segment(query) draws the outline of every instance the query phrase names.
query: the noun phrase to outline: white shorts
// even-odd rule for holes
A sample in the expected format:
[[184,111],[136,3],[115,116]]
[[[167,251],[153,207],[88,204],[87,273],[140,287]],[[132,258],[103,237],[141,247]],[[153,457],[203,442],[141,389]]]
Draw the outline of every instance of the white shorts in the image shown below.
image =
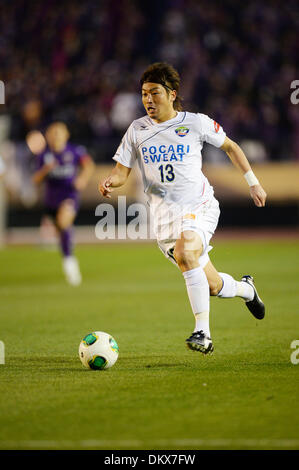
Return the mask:
[[[187,230],[196,232],[200,236],[203,246],[203,251],[199,259],[200,266],[203,267],[209,262],[209,257],[208,253],[212,248],[209,243],[217,227],[220,214],[219,203],[214,197],[206,203],[193,210],[187,214],[168,225],[159,230],[157,240],[158,245],[163,253],[173,264],[177,265],[173,254],[176,241],[182,232]],[[169,234],[167,238],[162,237],[165,233]]]

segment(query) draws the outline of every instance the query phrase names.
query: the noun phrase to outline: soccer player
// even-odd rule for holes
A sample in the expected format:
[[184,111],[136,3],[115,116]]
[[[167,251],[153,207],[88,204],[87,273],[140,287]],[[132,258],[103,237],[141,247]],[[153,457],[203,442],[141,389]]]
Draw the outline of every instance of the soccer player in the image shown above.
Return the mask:
[[248,184],[251,197],[257,207],[265,206],[266,194],[253,172],[247,159],[240,147],[228,137],[220,125],[207,115],[182,111],[181,100],[179,94],[180,78],[177,72],[171,65],[164,63],[156,63],[149,66],[142,75],[141,82],[142,99],[147,115],[132,122],[122,140],[113,158],[117,162],[110,175],[99,186],[99,190],[104,197],[110,197],[111,191],[125,183],[136,160],[142,173],[145,193],[148,197],[154,220],[154,228],[159,246],[165,256],[178,265],[184,277],[191,307],[195,318],[195,329],[186,342],[189,348],[207,354],[213,351],[209,325],[210,295],[225,298],[239,297],[243,299],[251,313],[258,319],[263,319],[265,312],[265,307],[257,292],[252,276],[244,275],[240,281],[235,280],[231,275],[217,271],[211,262],[208,253],[211,248],[209,242],[216,229],[220,212],[218,202],[214,196],[213,189],[202,172],[202,160],[201,151],[205,141],[225,151],[234,165],[240,170]]
[[79,202],[79,192],[85,188],[88,182],[94,167],[94,164],[84,147],[74,145],[68,142],[70,136],[66,125],[62,122],[54,122],[46,130],[45,137],[38,131],[33,131],[29,133],[26,140],[30,150],[38,156],[37,170],[33,176],[33,181],[37,184],[43,182],[46,184],[45,199],[45,214],[54,219],[55,225],[58,231],[63,262],[63,270],[68,283],[75,286],[80,284],[82,279],[78,262],[73,253],[73,224],[78,210]]

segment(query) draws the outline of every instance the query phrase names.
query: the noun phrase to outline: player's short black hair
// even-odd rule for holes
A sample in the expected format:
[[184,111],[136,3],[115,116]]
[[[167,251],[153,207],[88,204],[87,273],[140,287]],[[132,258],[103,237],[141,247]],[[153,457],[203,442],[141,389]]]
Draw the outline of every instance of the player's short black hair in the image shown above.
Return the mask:
[[148,66],[144,72],[140,80],[141,87],[145,83],[149,82],[156,83],[160,84],[166,89],[167,93],[171,90],[175,90],[177,92],[177,96],[175,100],[173,105],[175,110],[180,111],[182,110],[182,99],[179,95],[180,82],[180,78],[179,74],[175,68],[171,65],[167,63],[163,62],[157,62]]

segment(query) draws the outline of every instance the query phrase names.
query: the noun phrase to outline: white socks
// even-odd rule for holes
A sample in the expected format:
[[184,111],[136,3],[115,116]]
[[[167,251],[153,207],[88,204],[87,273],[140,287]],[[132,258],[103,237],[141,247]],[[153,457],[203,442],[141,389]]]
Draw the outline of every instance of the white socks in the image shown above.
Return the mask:
[[66,279],[68,283],[74,286],[81,284],[82,279],[79,266],[77,259],[73,256],[66,256],[68,257],[63,257],[62,264],[63,262],[63,269]]
[[209,319],[210,294],[208,281],[203,268],[199,266],[199,267],[190,270],[183,273],[189,298],[193,313],[195,317],[195,327],[194,331],[198,331],[202,330],[206,335],[210,336]]
[[247,283],[243,281],[236,281],[233,277],[228,274],[224,273],[219,273],[219,274],[223,281],[223,285],[222,288],[218,294],[218,297],[223,298],[228,298],[239,297],[244,298],[245,302],[253,300],[254,296],[254,291],[252,287]]
[[[183,273],[190,302],[195,319],[195,326],[194,331],[198,331],[202,330],[206,335],[210,337],[209,317],[210,303],[210,294],[208,281],[205,273],[202,267],[199,266]],[[231,275],[224,273],[218,273],[224,282],[222,288],[218,294],[218,297],[223,298],[241,297],[245,302],[253,300],[254,296],[254,290],[249,284],[243,281],[236,281]]]

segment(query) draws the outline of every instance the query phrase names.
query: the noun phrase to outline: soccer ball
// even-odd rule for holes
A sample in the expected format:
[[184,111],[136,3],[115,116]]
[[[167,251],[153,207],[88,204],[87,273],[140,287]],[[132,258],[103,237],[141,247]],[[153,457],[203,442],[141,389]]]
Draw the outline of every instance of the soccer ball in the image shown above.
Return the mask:
[[80,343],[79,348],[79,356],[82,363],[85,367],[90,369],[97,370],[101,370],[110,368],[114,365],[118,358],[119,349],[117,344],[115,340],[112,336],[107,333],[100,331],[96,331],[86,335]]

